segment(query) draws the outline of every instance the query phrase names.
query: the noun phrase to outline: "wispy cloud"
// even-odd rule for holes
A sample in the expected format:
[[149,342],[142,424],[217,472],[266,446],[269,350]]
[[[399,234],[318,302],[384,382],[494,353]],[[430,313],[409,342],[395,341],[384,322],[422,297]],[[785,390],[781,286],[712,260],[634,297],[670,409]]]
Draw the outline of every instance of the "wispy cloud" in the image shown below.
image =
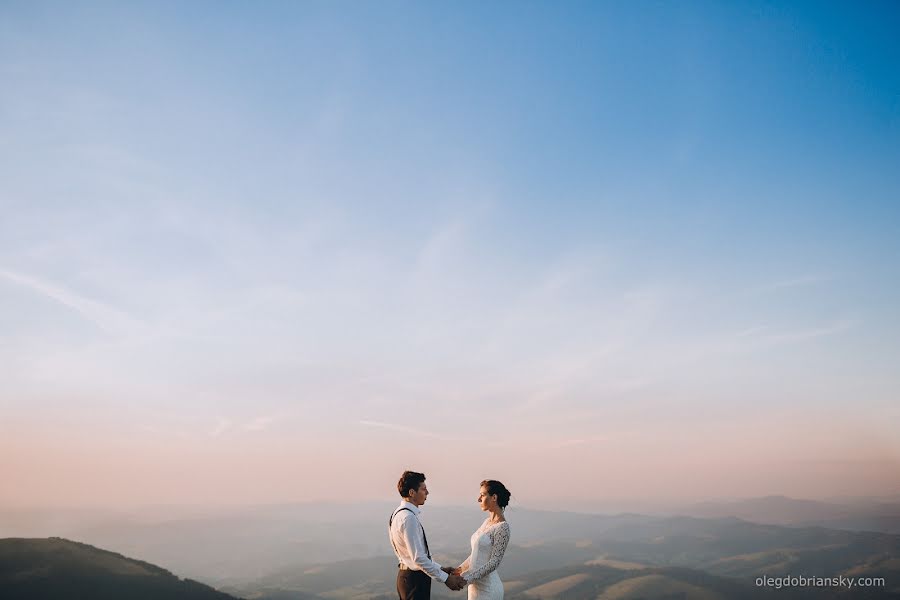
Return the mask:
[[734,337],[740,338],[744,338],[761,334],[769,329],[767,326],[752,326],[754,327],[749,327],[736,333]]
[[464,239],[465,226],[462,221],[457,220],[446,223],[429,238],[420,251],[416,261],[417,266],[419,270],[430,271],[440,266],[441,262],[456,254]]
[[146,332],[148,328],[145,324],[122,311],[110,306],[85,297],[62,286],[35,277],[4,269],[0,269],[0,276],[7,281],[25,288],[54,301],[77,313],[83,318],[92,323],[107,333],[117,335],[137,335]]
[[271,416],[259,416],[243,424],[242,429],[249,431],[261,431],[265,429],[275,421],[275,418]]
[[278,419],[273,416],[261,416],[253,418],[249,420],[243,421],[223,416],[217,416],[214,421],[212,427],[208,432],[211,437],[218,437],[230,431],[235,432],[245,431],[246,432],[256,432],[263,431]]
[[855,325],[852,320],[847,319],[835,322],[821,327],[809,329],[783,332],[775,334],[771,334],[763,337],[766,342],[772,344],[780,344],[800,342],[806,341],[842,333],[851,329]]
[[554,448],[561,448],[606,442],[611,439],[607,436],[589,436],[589,437],[565,439],[551,444],[550,446]]
[[775,331],[766,326],[755,326],[739,332],[734,335],[740,343],[754,347],[765,347],[804,342],[842,333],[852,329],[857,323],[851,319],[842,319],[817,327],[794,330]]
[[850,318],[844,318],[805,328],[795,328],[777,327],[759,324],[714,336],[705,340],[686,341],[680,345],[678,355],[673,355],[682,370],[686,365],[713,364],[720,358],[735,353],[739,354],[810,342],[848,332],[858,326],[858,321]]
[[787,289],[811,286],[835,280],[833,275],[824,275],[808,274],[788,279],[778,280],[752,287],[749,291],[752,293],[757,293],[772,292]]
[[210,436],[217,437],[221,435],[231,428],[232,424],[231,420],[224,417],[218,417],[215,424],[213,428],[210,432]]
[[451,436],[422,429],[384,422],[365,420],[361,420],[357,423],[366,427],[377,428],[405,433],[427,438],[443,440],[444,441],[459,441],[465,439],[458,436]]

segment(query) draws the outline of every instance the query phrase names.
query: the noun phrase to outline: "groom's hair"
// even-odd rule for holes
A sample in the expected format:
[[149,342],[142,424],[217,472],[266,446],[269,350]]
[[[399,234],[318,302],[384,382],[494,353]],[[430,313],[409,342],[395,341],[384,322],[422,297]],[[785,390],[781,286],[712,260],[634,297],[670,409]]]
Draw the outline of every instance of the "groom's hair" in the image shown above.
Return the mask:
[[427,479],[424,474],[412,471],[404,471],[398,482],[398,490],[401,496],[405,498],[409,496],[409,490],[417,491],[422,482],[423,482]]

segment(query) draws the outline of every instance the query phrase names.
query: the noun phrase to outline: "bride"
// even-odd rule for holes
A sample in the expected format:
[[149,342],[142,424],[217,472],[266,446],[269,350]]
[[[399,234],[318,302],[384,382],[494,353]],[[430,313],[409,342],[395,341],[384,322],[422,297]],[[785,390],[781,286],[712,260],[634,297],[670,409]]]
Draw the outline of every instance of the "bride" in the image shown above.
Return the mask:
[[481,482],[480,494],[478,500],[481,510],[491,513],[471,537],[471,555],[456,569],[446,568],[447,572],[461,575],[468,584],[468,600],[502,600],[504,596],[503,584],[496,571],[502,559],[510,538],[510,527],[504,515],[504,511],[509,502],[511,493],[501,482],[494,480],[486,480]]

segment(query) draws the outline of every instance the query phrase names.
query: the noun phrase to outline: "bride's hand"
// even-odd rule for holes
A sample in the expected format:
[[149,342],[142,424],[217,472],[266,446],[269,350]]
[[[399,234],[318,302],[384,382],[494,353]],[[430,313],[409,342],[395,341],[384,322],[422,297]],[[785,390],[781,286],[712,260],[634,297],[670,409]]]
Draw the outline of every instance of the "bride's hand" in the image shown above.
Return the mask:
[[462,571],[463,570],[459,567],[457,567],[453,569],[451,573],[457,575],[461,575]]

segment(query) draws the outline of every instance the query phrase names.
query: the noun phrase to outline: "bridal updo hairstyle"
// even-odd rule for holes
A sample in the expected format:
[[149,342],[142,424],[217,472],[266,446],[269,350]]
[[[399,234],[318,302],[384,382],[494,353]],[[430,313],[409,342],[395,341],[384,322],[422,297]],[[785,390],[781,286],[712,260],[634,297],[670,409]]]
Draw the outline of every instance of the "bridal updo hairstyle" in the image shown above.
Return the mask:
[[501,508],[505,508],[509,503],[511,495],[510,491],[505,486],[502,482],[495,480],[483,480],[480,485],[486,488],[489,495],[497,495],[497,500],[498,504]]

